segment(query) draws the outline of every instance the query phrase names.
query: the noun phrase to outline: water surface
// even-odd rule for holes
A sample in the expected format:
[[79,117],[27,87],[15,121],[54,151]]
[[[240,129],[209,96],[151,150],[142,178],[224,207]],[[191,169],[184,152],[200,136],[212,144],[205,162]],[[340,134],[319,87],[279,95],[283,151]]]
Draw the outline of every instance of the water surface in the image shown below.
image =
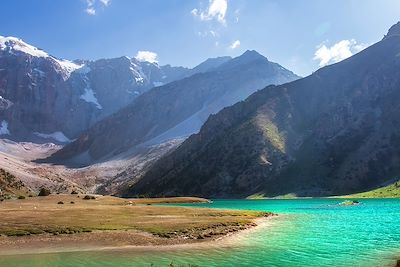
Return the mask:
[[146,252],[134,250],[82,252],[54,253],[34,255],[0,256],[0,266],[143,266],[168,266],[172,261],[176,266],[192,264],[200,266],[329,266],[392,266],[396,258],[400,258],[400,199],[371,199],[361,200],[362,204],[358,206],[337,206],[344,200],[336,199],[300,199],[296,200],[216,200],[210,204],[186,204],[182,206],[271,211],[280,215],[270,220],[267,226],[249,232],[242,236],[236,237],[229,243],[219,247],[217,243],[209,247],[201,248],[187,248],[175,250]]

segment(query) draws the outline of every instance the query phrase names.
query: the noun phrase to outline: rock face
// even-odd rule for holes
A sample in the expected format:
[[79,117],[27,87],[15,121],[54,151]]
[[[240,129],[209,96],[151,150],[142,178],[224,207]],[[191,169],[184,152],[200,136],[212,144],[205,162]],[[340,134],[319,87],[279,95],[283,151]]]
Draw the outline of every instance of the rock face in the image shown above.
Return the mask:
[[336,64],[322,68],[308,77],[280,86],[271,86],[255,93],[245,100],[223,110],[209,118],[198,134],[193,135],[174,151],[157,161],[144,177],[131,187],[128,195],[144,194],[153,195],[187,195],[209,197],[244,197],[257,193],[272,197],[292,193],[302,196],[321,196],[359,192],[373,187],[399,176],[400,170],[400,63],[400,37],[398,24],[391,28],[388,34],[383,40],[348,59]]
[[254,51],[248,51],[239,57],[233,59],[225,58],[208,61],[198,68],[201,73],[196,74],[184,79],[155,88],[141,95],[125,108],[101,121],[86,131],[74,142],[55,154],[49,160],[55,162],[71,163],[79,165],[90,164],[127,151],[138,145],[149,145],[156,144],[180,137],[185,137],[199,130],[210,114],[215,113],[225,107],[244,99],[252,93],[270,84],[280,84],[300,78],[276,63],[269,61],[261,55]]
[[17,38],[0,36],[0,138],[7,138],[19,141],[40,141],[48,140],[63,143],[75,138],[83,131],[101,119],[120,109],[151,88],[182,78],[193,73],[193,71],[182,67],[160,66],[156,63],[142,62],[132,58],[124,57],[91,61],[74,62],[58,59],[39,49]]

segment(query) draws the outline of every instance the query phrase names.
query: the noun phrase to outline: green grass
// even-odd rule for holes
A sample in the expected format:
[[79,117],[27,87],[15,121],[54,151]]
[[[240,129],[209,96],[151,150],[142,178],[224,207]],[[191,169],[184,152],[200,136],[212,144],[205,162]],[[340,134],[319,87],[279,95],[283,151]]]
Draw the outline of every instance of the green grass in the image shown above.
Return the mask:
[[399,198],[400,196],[400,181],[399,181],[390,185],[373,190],[365,192],[359,193],[344,196],[342,197],[361,198]]

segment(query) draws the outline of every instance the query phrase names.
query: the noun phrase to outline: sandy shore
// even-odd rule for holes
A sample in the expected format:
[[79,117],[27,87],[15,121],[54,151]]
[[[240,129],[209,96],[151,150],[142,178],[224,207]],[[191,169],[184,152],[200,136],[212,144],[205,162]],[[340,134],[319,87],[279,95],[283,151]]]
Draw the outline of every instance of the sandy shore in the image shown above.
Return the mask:
[[83,251],[116,250],[126,250],[145,251],[174,250],[196,248],[211,248],[215,246],[219,248],[223,247],[242,246],[242,239],[252,232],[260,230],[271,225],[271,222],[275,216],[254,219],[255,225],[239,231],[230,232],[222,236],[212,236],[207,238],[201,239],[167,238],[158,237],[145,232],[135,231],[116,231],[84,233],[68,235],[67,234],[54,236],[52,235],[35,235],[20,237],[12,237],[0,236],[0,255],[38,254],[45,253],[53,253]]

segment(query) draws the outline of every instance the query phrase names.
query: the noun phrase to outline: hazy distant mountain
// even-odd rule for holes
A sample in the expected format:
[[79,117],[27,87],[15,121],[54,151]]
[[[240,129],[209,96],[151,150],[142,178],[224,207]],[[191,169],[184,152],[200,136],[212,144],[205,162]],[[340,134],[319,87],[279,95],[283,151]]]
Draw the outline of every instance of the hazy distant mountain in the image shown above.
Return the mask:
[[206,72],[211,71],[223,64],[231,60],[232,58],[228,56],[223,56],[225,57],[210,58],[205,61],[192,69],[193,74],[196,73],[202,73]]
[[375,187],[398,177],[400,172],[400,23],[393,26],[383,40],[348,59],[336,64],[322,68],[308,77],[280,86],[270,86],[252,95],[244,101],[225,109],[209,118],[198,134],[193,135],[174,151],[158,161],[139,182],[131,187],[129,194],[168,195],[188,195],[212,197],[244,197],[257,193],[274,196],[292,193],[302,196],[314,196],[352,193]]
[[185,137],[199,130],[210,114],[215,113],[225,107],[244,99],[252,93],[270,84],[280,84],[300,78],[290,71],[275,63],[269,61],[261,55],[254,51],[248,51],[239,57],[232,59],[226,57],[208,60],[196,68],[200,73],[191,76],[153,89],[141,95],[128,106],[115,114],[97,123],[83,134],[74,142],[68,145],[52,157],[51,161],[72,163],[79,165],[89,164],[103,160],[127,151],[139,145],[143,146],[161,143],[171,139]]
[[74,62],[53,57],[44,51],[14,37],[0,37],[0,138],[7,138],[17,140],[38,141],[42,140],[66,142],[77,137],[82,131],[101,119],[124,107],[138,96],[152,87],[159,86],[192,74],[193,70],[181,67],[161,66],[155,63],[141,62],[133,58],[124,57],[109,59],[102,59],[95,61],[80,61]]

